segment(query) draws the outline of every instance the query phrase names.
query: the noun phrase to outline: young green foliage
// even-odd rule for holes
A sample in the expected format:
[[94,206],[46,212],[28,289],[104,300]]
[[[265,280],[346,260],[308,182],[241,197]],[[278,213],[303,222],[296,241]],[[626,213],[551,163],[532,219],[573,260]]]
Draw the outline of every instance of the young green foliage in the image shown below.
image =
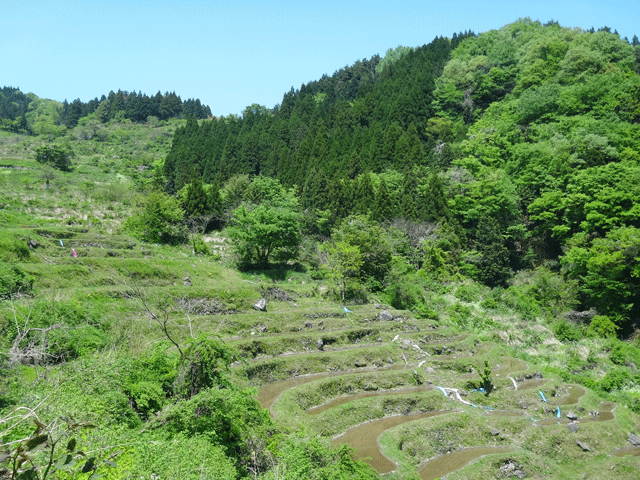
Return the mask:
[[326,242],[320,247],[322,251],[326,253],[326,262],[322,264],[322,268],[328,273],[329,278],[337,282],[341,289],[341,298],[343,305],[346,300],[346,294],[348,286],[354,282],[359,277],[361,269],[363,265],[363,259],[358,245],[351,245],[343,241],[336,242]]
[[263,205],[251,206],[242,205],[233,212],[232,226],[226,231],[232,240],[240,265],[246,267],[250,266],[264,268],[268,266],[271,260],[275,259],[280,262],[285,262],[296,259],[300,243],[299,220],[297,212],[290,208]]

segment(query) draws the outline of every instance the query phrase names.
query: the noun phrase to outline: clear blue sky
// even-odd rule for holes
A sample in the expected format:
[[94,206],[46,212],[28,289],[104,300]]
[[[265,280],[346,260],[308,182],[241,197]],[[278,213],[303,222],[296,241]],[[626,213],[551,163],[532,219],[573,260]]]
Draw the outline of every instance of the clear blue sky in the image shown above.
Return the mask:
[[555,0],[521,1],[514,0],[366,1],[347,0],[337,1],[224,2],[197,0],[166,1],[0,0],[0,85],[19,87],[22,91],[61,101],[79,98],[85,102],[113,90],[141,91],[151,96],[157,92],[174,91],[183,98],[197,98],[211,107],[214,116],[241,112],[245,106],[256,103],[271,107],[280,102],[285,92],[343,67],[400,45],[413,47],[429,43],[434,37],[470,29],[477,33],[499,28],[524,16],[544,22],[553,19],[566,27],[597,28],[606,25],[631,39],[635,33],[640,36],[640,0],[576,1]]

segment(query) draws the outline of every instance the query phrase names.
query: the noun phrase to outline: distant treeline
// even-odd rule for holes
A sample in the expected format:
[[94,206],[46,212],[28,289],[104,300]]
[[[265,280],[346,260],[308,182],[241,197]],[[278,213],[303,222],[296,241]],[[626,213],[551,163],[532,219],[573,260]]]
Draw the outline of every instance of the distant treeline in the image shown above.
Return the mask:
[[[140,92],[130,92],[120,90],[116,93],[112,91],[107,95],[85,102],[77,99],[70,103],[66,100],[62,103],[56,118],[56,124],[72,128],[76,126],[80,118],[95,113],[97,118],[104,123],[114,119],[126,119],[136,122],[144,122],[152,115],[162,120],[192,117],[199,119],[203,119],[211,116],[211,111],[208,105],[203,105],[199,99],[188,99],[183,101],[175,92],[167,92],[163,95],[159,92],[153,96],[149,96]],[[29,112],[36,108],[32,103],[39,98],[33,94],[25,94],[17,88],[4,86],[0,91],[0,128],[12,131],[29,131]]]

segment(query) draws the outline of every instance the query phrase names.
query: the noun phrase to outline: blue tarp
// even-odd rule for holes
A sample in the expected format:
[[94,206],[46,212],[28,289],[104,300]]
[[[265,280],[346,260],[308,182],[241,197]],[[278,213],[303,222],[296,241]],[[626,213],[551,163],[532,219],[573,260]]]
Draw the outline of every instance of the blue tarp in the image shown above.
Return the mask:
[[439,386],[435,387],[440,390],[445,395],[443,396],[448,397],[447,393],[446,393],[445,389]]
[[59,240],[60,244],[63,248],[64,246],[63,242],[60,238]]
[[560,409],[561,408],[557,407],[556,417],[559,418],[561,417],[561,414]]
[[343,306],[344,311],[347,313],[354,313],[345,306],[344,308]]
[[547,400],[545,396],[541,390],[539,390],[539,394],[543,401],[546,402],[547,402]]

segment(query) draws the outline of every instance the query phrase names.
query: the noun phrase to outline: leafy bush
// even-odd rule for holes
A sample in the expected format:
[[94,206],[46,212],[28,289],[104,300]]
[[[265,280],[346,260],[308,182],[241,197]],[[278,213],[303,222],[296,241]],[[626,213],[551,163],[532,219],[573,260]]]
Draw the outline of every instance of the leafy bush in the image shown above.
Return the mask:
[[410,270],[404,271],[396,266],[396,257],[393,262],[394,266],[389,276],[389,281],[383,296],[384,300],[396,309],[407,310],[414,308],[418,305],[423,304],[426,300],[422,279],[415,272]]
[[109,337],[106,333],[91,325],[87,325],[74,329],[55,329],[51,331],[48,340],[48,354],[56,361],[66,361],[77,358],[85,354],[99,350],[109,345],[111,341]]
[[480,294],[480,288],[476,285],[460,285],[456,290],[455,295],[458,299],[463,301],[467,303],[471,303],[476,301]]
[[162,407],[166,397],[161,385],[156,382],[150,381],[142,381],[129,386],[127,392],[132,404],[132,406],[143,419],[147,419],[153,413],[159,411]]
[[98,408],[96,412],[108,423],[120,425],[125,425],[129,428],[135,428],[139,426],[141,422],[139,417],[131,407],[129,398],[123,393],[117,390],[113,390],[104,393],[100,398],[100,402],[102,409]]
[[614,364],[619,365],[624,365],[627,363],[628,355],[628,346],[624,343],[620,341],[614,341],[609,354],[609,358]]
[[26,241],[15,237],[8,233],[0,233],[0,261],[7,262],[24,261],[30,258],[31,253],[27,245]]
[[384,231],[375,222],[371,222],[367,217],[359,216],[351,216],[344,219],[338,228],[333,230],[332,237],[339,243],[343,243],[358,250],[361,261],[358,276],[363,283],[371,290],[381,290],[385,282],[385,278],[391,269],[392,263],[392,249]]
[[608,316],[600,315],[596,315],[592,319],[588,329],[588,334],[591,336],[595,336],[603,338],[608,338],[615,337],[616,333],[619,328]]
[[159,416],[159,421],[166,424],[166,428],[172,433],[182,433],[191,436],[199,435],[208,439],[211,444],[223,447],[229,457],[236,459],[240,463],[248,464],[252,451],[249,444],[250,438],[265,437],[264,429],[272,424],[268,411],[262,408],[255,397],[254,389],[243,390],[231,386],[227,388],[216,387],[204,389],[190,399],[181,401],[166,408]]
[[0,298],[7,299],[17,293],[27,293],[31,291],[33,284],[33,278],[28,276],[19,266],[4,263],[0,263]]
[[496,300],[490,297],[488,297],[483,300],[480,304],[481,307],[485,309],[496,309],[498,308],[498,304]]
[[36,149],[36,161],[59,169],[63,171],[67,171],[71,169],[71,162],[70,160],[71,154],[69,150],[58,145],[48,146],[50,145],[42,145]]
[[212,254],[212,250],[211,249],[204,240],[201,235],[193,235],[190,239],[190,243],[193,250],[194,254],[199,255],[203,255],[208,256]]
[[213,445],[203,436],[193,436],[179,433],[172,436],[171,441],[153,441],[139,441],[131,451],[120,455],[117,462],[118,467],[122,469],[119,474],[107,477],[110,480],[125,478],[167,479],[176,477],[176,472],[181,472],[180,478],[187,479],[203,478],[221,480],[237,480],[240,476],[232,460],[226,456],[223,447]]
[[141,355],[132,361],[129,377],[129,383],[135,383],[145,381],[150,381],[159,384],[167,396],[172,392],[172,387],[176,377],[176,359],[166,353],[166,343],[159,343],[151,353]]
[[167,402],[167,398],[171,395],[173,383],[176,377],[175,358],[166,354],[166,343],[160,343],[150,352],[146,352],[127,362],[126,369],[128,373],[125,378],[123,389],[128,405],[143,419],[147,419],[154,413],[162,409]]
[[431,319],[438,320],[439,316],[437,312],[424,304],[420,304],[415,307],[412,311],[416,317],[416,318],[421,319]]
[[602,380],[600,384],[601,388],[606,391],[609,392],[614,390],[618,390],[624,386],[629,379],[629,375],[627,371],[617,368],[619,369],[614,369],[608,372]]
[[466,326],[469,320],[472,315],[472,310],[468,307],[459,303],[457,303],[447,307],[446,310],[450,317],[453,322],[462,326]]
[[278,445],[276,455],[281,465],[286,465],[286,468],[274,468],[267,472],[265,479],[272,480],[278,479],[287,480],[308,479],[312,480],[329,479],[339,480],[356,478],[363,480],[380,478],[372,467],[362,461],[354,460],[352,448],[344,445],[332,450],[327,449],[318,439],[308,439],[298,435],[283,437]]
[[560,321],[554,325],[553,331],[557,339],[563,342],[574,342],[580,340],[583,336],[581,328],[576,325],[572,324],[567,321]]
[[501,299],[503,303],[512,308],[521,315],[526,318],[533,319],[541,314],[542,312],[540,305],[525,289],[519,286],[510,286],[504,293]]
[[202,336],[192,342],[186,350],[184,356],[181,360],[175,385],[175,390],[178,395],[190,398],[197,394],[204,389],[215,387],[226,387],[230,385],[228,375],[229,365],[239,358],[235,349],[226,345],[219,339]]
[[472,326],[476,331],[489,331],[503,327],[501,324],[487,317],[472,315],[468,324],[468,325]]
[[29,359],[36,363],[55,363],[65,361],[105,347],[110,344],[110,339],[104,329],[107,325],[98,325],[93,318],[93,313],[77,301],[71,300],[66,301],[45,299],[39,301],[16,304],[14,313],[19,322],[9,321],[5,318],[3,332],[7,341],[16,343],[16,347],[19,353],[24,356],[24,360]]
[[243,267],[254,266],[265,268],[269,263],[273,258],[276,262],[285,262],[296,259],[301,239],[300,230],[299,216],[295,209],[289,206],[282,207],[261,205],[248,207],[243,205],[233,211],[232,225],[227,231],[233,242],[234,249],[238,257],[239,263]]
[[184,212],[180,205],[179,200],[162,192],[152,192],[145,200],[142,209],[137,213],[127,219],[124,225],[126,230],[139,239],[147,242],[175,244],[184,242],[186,238],[185,230],[183,224]]

